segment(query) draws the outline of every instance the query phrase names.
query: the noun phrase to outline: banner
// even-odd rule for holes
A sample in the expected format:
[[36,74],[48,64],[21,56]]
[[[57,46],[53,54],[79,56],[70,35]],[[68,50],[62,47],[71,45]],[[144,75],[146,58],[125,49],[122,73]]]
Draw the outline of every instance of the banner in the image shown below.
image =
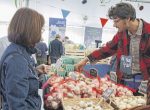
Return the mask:
[[109,19],[104,18],[100,18],[101,23],[102,27],[104,27],[108,20]]
[[61,11],[62,11],[63,18],[65,19],[68,15],[70,12],[70,11],[62,9]]
[[101,40],[102,36],[102,28],[89,27],[85,27],[85,32],[84,39],[84,43],[86,47],[96,48],[96,45],[95,40]]
[[56,34],[59,34],[61,37],[63,39],[65,35],[66,25],[66,19],[58,18],[49,18],[49,41],[53,40],[54,39],[55,39]]

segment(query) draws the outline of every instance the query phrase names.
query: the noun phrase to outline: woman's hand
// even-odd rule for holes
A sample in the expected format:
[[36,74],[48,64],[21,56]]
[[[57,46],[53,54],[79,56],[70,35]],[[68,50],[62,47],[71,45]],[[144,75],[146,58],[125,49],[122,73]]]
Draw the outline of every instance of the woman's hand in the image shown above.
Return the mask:
[[84,66],[85,66],[88,61],[88,58],[84,58],[86,59],[81,60],[79,63],[75,64],[75,71],[81,72],[82,71]]
[[36,70],[41,74],[49,73],[50,71],[50,66],[48,65],[42,64],[38,66],[37,65]]

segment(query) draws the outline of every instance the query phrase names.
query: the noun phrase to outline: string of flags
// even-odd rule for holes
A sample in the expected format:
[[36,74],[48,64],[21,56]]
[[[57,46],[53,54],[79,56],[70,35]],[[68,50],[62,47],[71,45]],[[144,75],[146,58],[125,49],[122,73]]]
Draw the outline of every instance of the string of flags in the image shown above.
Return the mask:
[[109,20],[105,18],[100,18],[101,23],[102,27],[103,28],[107,22]]
[[[69,15],[70,11],[62,9],[61,8],[62,15],[65,20],[68,15]],[[100,21],[102,28],[104,27],[108,20],[107,18],[100,18]]]
[[65,18],[69,15],[70,11],[62,9],[61,8],[62,14],[64,19],[67,19]]
[[[29,2],[29,0],[23,1],[25,0],[13,0],[15,1],[15,5],[17,8],[20,4],[20,7],[22,5],[26,5],[28,8]],[[68,15],[69,15],[70,11],[63,9],[61,9],[62,15],[65,20]],[[100,18],[100,21],[102,28],[104,27],[108,20],[107,18]],[[51,5],[51,7],[52,7],[52,6]],[[56,8],[56,7],[55,6],[55,8]]]

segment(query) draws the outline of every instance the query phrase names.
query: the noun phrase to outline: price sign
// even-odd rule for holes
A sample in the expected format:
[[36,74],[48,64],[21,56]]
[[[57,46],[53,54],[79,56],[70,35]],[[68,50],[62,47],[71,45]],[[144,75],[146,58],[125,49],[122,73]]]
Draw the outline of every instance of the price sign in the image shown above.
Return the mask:
[[117,77],[116,72],[111,71],[110,74],[110,78],[113,82],[117,83]]
[[132,62],[132,58],[133,57],[129,56],[122,55],[121,57],[120,66],[120,70],[126,75],[131,75],[132,74],[131,67]]
[[59,58],[56,63],[55,66],[56,69],[58,70],[61,66],[63,63],[61,58]]
[[142,81],[139,87],[139,92],[142,93],[146,94],[147,92],[147,85],[148,81]]
[[77,74],[73,72],[70,72],[69,75],[73,80],[77,80]]
[[99,71],[93,68],[91,69],[90,70],[90,75],[94,77],[97,77],[98,72]]
[[114,89],[110,88],[107,89],[103,92],[102,97],[105,99],[103,100],[108,100],[112,93],[113,93]]

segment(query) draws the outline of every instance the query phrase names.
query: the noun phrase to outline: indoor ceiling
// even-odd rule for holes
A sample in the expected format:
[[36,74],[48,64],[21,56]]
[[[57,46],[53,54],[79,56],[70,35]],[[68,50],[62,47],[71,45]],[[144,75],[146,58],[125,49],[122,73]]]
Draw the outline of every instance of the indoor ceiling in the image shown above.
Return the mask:
[[[137,11],[137,17],[141,17],[146,20],[150,22],[149,15],[150,17],[150,13],[148,13],[148,10],[150,10],[150,3],[138,2],[135,1],[143,1],[141,0],[86,0],[87,2],[83,4],[83,0],[29,0],[29,7],[37,10],[43,14],[48,24],[48,21],[50,17],[59,18],[63,18],[61,10],[62,9],[70,11],[69,15],[66,17],[67,21],[67,25],[85,26],[100,27],[101,27],[100,18],[107,18],[107,12],[110,6],[111,7],[113,5],[122,1],[127,1],[133,4]],[[14,0],[0,0],[0,4],[6,5],[6,7],[10,7],[9,8],[9,9],[5,11],[11,10],[10,11],[9,15],[13,15],[13,14],[17,8],[15,6]],[[111,20],[109,24],[109,21],[106,25],[106,27],[111,27],[112,25]],[[139,10],[139,8],[142,4],[144,7],[144,9],[143,10]],[[145,1],[150,1],[150,0],[142,0]],[[86,16],[87,20],[84,19]],[[13,9],[10,8],[11,6]],[[9,19],[9,17],[6,18]],[[26,0],[22,0],[24,1]],[[4,14],[6,14],[5,12]],[[134,1],[136,2],[133,2]]]

